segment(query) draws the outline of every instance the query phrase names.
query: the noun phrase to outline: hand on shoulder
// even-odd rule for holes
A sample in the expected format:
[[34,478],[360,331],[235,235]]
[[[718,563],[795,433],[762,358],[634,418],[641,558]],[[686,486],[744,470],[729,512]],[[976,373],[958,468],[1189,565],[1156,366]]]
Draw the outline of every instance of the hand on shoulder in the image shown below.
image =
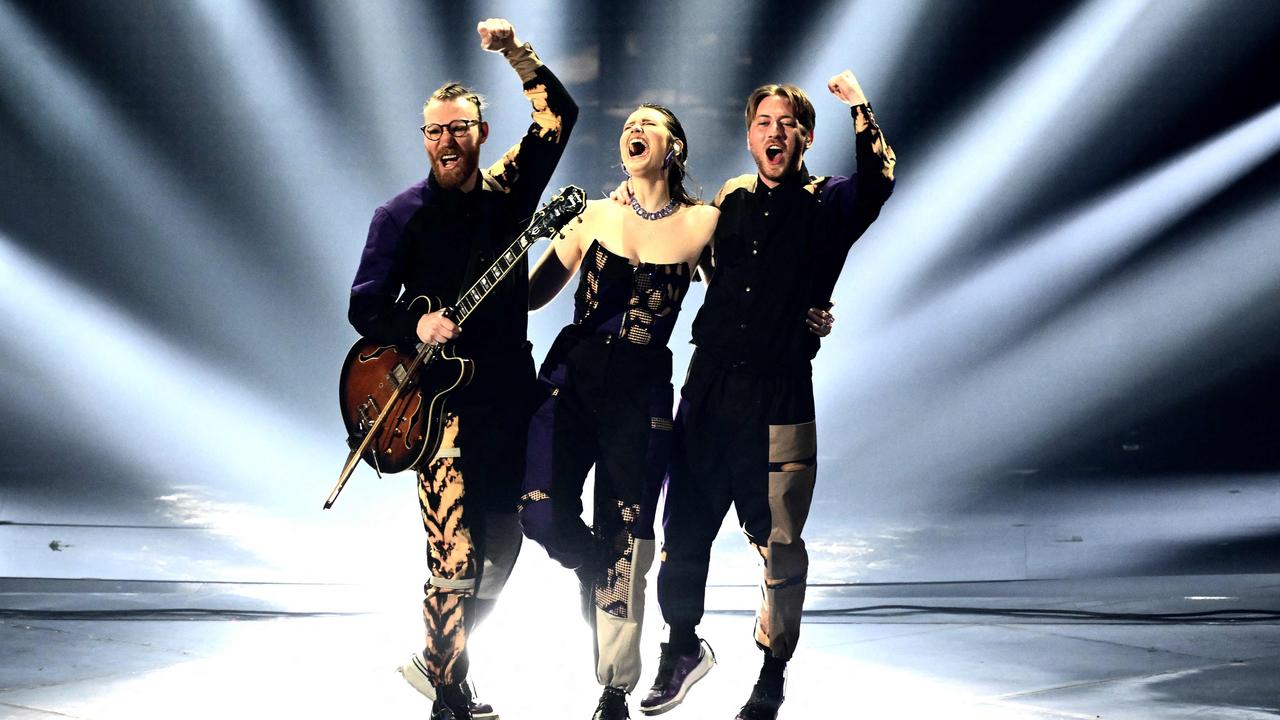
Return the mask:
[[691,217],[694,223],[708,231],[712,231],[718,221],[720,210],[713,205],[704,203],[690,208],[692,212]]

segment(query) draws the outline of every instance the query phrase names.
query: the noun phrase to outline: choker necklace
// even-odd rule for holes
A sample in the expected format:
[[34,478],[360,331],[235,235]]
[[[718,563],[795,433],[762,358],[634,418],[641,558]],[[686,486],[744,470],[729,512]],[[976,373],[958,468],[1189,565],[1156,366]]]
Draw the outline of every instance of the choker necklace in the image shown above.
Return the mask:
[[667,205],[660,209],[654,212],[646,211],[640,204],[637,198],[633,195],[631,199],[631,207],[638,216],[646,220],[653,221],[659,220],[673,214],[679,205],[675,197],[671,198]]

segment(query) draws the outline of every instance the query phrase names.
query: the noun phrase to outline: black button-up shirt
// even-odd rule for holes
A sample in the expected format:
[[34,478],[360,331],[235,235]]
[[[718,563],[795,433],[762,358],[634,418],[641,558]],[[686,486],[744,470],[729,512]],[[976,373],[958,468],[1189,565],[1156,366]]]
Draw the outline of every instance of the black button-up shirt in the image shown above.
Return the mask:
[[693,342],[702,352],[723,363],[769,372],[797,370],[806,372],[821,343],[806,327],[805,316],[809,307],[827,307],[849,249],[875,218],[893,188],[894,153],[882,136],[868,105],[852,107],[856,133],[857,173],[852,177],[812,177],[805,171],[771,189],[755,175],[742,176],[726,182],[714,202],[722,211],[712,243],[712,276],[705,300],[693,324]]

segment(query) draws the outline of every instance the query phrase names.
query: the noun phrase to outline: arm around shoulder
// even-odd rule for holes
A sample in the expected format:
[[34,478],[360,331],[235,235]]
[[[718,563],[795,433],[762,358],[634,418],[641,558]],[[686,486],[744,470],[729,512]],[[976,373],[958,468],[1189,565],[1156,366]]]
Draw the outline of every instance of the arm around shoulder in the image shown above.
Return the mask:
[[699,245],[705,247],[710,243],[715,231],[720,215],[720,208],[707,204],[694,206],[693,227],[696,235],[700,240]]

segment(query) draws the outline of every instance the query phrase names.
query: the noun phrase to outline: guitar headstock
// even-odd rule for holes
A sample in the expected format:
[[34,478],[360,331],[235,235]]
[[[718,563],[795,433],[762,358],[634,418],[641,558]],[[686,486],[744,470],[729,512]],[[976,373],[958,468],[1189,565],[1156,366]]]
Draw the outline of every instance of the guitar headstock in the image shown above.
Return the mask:
[[551,237],[585,209],[587,198],[585,190],[571,185],[560,189],[542,209],[534,216],[526,233],[530,238],[539,239]]

